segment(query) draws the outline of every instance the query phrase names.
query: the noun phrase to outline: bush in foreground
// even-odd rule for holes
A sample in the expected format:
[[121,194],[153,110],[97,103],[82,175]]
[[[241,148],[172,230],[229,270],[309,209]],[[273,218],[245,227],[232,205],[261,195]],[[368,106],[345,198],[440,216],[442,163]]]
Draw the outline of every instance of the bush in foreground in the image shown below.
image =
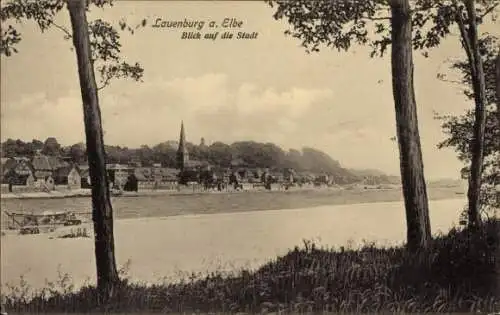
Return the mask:
[[[500,220],[488,220],[481,232],[472,233],[466,230],[453,229],[448,234],[435,238],[430,249],[419,254],[410,254],[403,248],[378,248],[373,245],[366,245],[357,250],[341,248],[336,250],[318,248],[312,243],[305,243],[305,248],[297,248],[254,271],[242,271],[234,275],[212,274],[200,279],[192,278],[174,284],[152,285],[132,284],[125,280],[120,285],[115,298],[104,310],[110,312],[137,312],[141,311],[178,313],[183,312],[301,312],[398,312],[491,312],[499,310],[500,300],[498,296],[496,255],[499,242]],[[104,311],[96,307],[96,291],[94,287],[88,286],[75,293],[46,290],[32,296],[9,294],[3,296],[6,310],[16,312],[81,312]]]

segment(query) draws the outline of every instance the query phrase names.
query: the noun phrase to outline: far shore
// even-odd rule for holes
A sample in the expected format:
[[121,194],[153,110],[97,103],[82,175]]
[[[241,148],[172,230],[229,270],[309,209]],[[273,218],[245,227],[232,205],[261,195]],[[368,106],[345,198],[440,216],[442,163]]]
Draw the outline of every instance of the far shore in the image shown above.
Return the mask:
[[[308,208],[322,206],[368,204],[391,202],[400,202],[404,199],[401,189],[363,189],[304,189],[264,191],[217,192],[209,193],[202,192],[196,193],[191,192],[153,191],[116,197],[112,197],[113,209],[117,219],[130,219],[152,217],[165,217],[183,215],[188,215],[230,213],[254,211],[293,209]],[[78,198],[74,196],[65,198],[43,198],[2,199],[2,210],[8,210],[14,212],[23,212],[42,213],[46,211],[72,211],[80,213],[90,213],[92,199],[87,196]],[[464,199],[464,189],[459,187],[429,187],[428,192],[429,201],[456,199]]]
[[[382,192],[387,191],[402,190],[397,186],[380,188],[375,186],[360,186],[358,187],[324,187],[318,188],[314,187],[298,188],[290,188],[289,190],[281,189],[266,190],[260,189],[238,190],[232,190],[214,191],[194,190],[188,187],[178,190],[140,190],[137,192],[123,192],[120,194],[112,194],[113,198],[141,197],[153,196],[176,195],[188,195],[211,194],[257,193],[274,193],[315,192],[348,191],[358,192],[369,191],[373,192],[377,191]],[[0,193],[0,200],[15,199],[49,199],[76,198],[91,197],[91,189],[79,189],[77,190],[57,190],[49,192],[36,192]],[[460,187],[435,187],[428,190],[438,190],[444,192],[452,198],[456,197],[464,194],[464,190]]]
[[[220,191],[214,190],[208,190],[208,191],[197,189],[195,190],[189,187],[185,187],[179,190],[169,189],[160,189],[154,190],[148,189],[140,190],[136,192],[125,191],[119,194],[115,193],[111,193],[114,198],[127,197],[141,197],[148,196],[171,195],[187,195],[210,194],[223,194],[246,193],[265,193],[288,192],[313,191],[351,190],[364,190],[364,189],[327,188],[315,188],[311,187],[301,188],[290,188],[289,190],[281,189],[274,189],[270,190],[258,189],[236,190],[232,189]],[[49,192],[32,192],[4,193],[0,194],[1,199],[49,199],[68,198],[91,197],[91,189],[78,189],[76,190],[56,190]],[[365,190],[394,190],[399,188],[387,188],[383,189],[369,188]]]

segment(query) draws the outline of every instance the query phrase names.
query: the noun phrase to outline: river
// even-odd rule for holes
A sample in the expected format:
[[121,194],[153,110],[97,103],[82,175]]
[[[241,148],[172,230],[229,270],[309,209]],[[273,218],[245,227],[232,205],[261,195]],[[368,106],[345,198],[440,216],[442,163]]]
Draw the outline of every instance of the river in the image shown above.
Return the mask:
[[[158,218],[118,219],[115,223],[115,237],[117,262],[121,266],[130,260],[129,275],[132,280],[156,282],[165,277],[171,280],[179,279],[182,272],[206,272],[218,270],[232,271],[243,267],[254,268],[298,245],[305,239],[314,240],[321,245],[332,246],[351,245],[356,246],[364,240],[381,244],[394,244],[405,240],[405,217],[403,203],[399,201],[343,205],[331,205],[294,209],[211,214],[192,214]],[[8,235],[1,238],[1,268],[2,284],[19,282],[21,274],[33,288],[41,288],[47,279],[52,281],[58,278],[58,270],[71,276],[74,283],[78,286],[88,279],[95,279],[95,262],[93,254],[93,240],[89,238],[66,239],[52,238],[46,234],[36,235]],[[459,214],[465,203],[465,199],[430,200],[432,233],[447,231],[458,222]]]

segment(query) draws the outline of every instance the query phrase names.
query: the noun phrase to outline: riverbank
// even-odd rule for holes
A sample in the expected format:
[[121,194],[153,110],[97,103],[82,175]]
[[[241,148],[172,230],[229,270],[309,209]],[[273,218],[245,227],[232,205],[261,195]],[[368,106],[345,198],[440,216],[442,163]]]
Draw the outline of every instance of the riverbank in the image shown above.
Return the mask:
[[[222,191],[206,191],[199,189],[194,189],[190,187],[185,187],[178,190],[140,190],[137,192],[130,192],[112,193],[113,197],[139,197],[158,196],[181,195],[217,194],[253,193],[288,193],[321,192],[352,191],[356,192],[365,191],[377,191],[382,192],[395,190],[400,191],[400,187],[394,185],[381,188],[377,186],[337,187],[327,188],[329,187],[320,188],[310,187],[298,188],[296,187],[286,190],[277,186],[270,191],[259,188],[252,188],[241,190],[235,190],[231,189]],[[22,200],[31,199],[51,199],[74,198],[91,197],[91,189],[80,189],[68,190],[62,189],[48,192],[32,192],[0,193],[0,200],[18,199]],[[463,187],[454,186],[450,187],[433,187],[428,190],[433,190],[446,191],[450,192],[450,196],[454,194],[462,194],[464,191]]]
[[19,313],[93,313],[97,312],[116,313],[143,313],[156,312],[176,314],[185,313],[322,313],[477,313],[499,312],[500,302],[497,294],[496,263],[499,243],[498,232],[500,225],[499,220],[490,220],[480,233],[455,230],[433,239],[429,248],[417,255],[408,252],[402,247],[381,248],[368,244],[358,249],[342,247],[335,249],[318,247],[311,243],[306,242],[304,247],[293,249],[269,261],[255,270],[244,268],[233,273],[215,272],[202,277],[187,277],[181,282],[165,282],[151,286],[143,282],[130,282],[125,277],[117,288],[116,294],[105,309],[98,306],[96,289],[92,284],[72,293],[71,279],[63,275],[62,281],[58,283],[60,291],[54,291],[55,286],[46,285],[45,290],[32,293],[26,283],[10,291],[2,290],[5,311]]
[[[199,189],[194,189],[190,187],[184,187],[178,190],[164,190],[160,189],[156,190],[140,190],[137,192],[113,192],[111,193],[113,197],[138,197],[157,196],[180,195],[220,194],[249,193],[257,193],[296,192],[319,191],[330,191],[343,190],[343,188],[315,188],[311,187],[303,188],[291,188],[288,190],[276,188],[271,190],[259,189],[251,189],[237,190],[231,189],[220,191],[213,190],[207,191]],[[72,198],[91,197],[91,189],[75,189],[73,190],[56,190],[48,192],[32,192],[4,193],[0,194],[0,199],[47,199]],[[371,190],[391,190],[389,189],[384,189],[368,188]],[[394,190],[398,188],[390,188]]]
[[[402,201],[402,193],[399,189],[385,190],[346,190],[316,189],[314,190],[263,191],[250,191],[234,193],[201,193],[197,194],[189,193],[165,194],[159,193],[143,196],[139,195],[130,197],[112,197],[112,202],[115,218],[131,218],[160,217],[193,214],[212,214],[233,212],[296,209],[320,206]],[[91,212],[91,199],[87,197],[73,198],[7,199],[1,200],[1,208],[13,212],[43,213],[45,211],[72,211],[82,213]],[[439,200],[461,198],[465,197],[459,188],[429,188],[428,193],[430,200]]]
[[[1,199],[49,199],[68,198],[72,198],[91,197],[91,189],[76,189],[74,190],[56,190],[48,192],[30,192],[8,193],[2,193],[0,196]],[[167,190],[157,190],[155,191],[126,192],[122,192],[121,196],[126,197],[154,196],[155,195],[165,195],[178,193],[177,191]],[[121,195],[111,193],[115,196],[119,196]]]

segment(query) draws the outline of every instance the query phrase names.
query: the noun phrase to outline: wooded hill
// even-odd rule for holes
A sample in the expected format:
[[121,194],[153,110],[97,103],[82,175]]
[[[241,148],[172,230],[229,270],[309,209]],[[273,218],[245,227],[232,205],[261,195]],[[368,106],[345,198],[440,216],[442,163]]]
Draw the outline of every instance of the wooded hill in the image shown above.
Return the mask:
[[[215,142],[210,145],[187,143],[190,160],[206,161],[215,166],[226,168],[233,167],[242,167],[279,169],[292,168],[298,172],[308,172],[314,174],[328,174],[333,176],[338,183],[355,183],[369,177],[369,183],[382,184],[399,183],[399,178],[394,176],[388,176],[378,170],[358,170],[343,168],[340,163],[324,152],[310,147],[305,147],[301,150],[291,149],[287,151],[272,143],[261,143],[253,141],[239,141],[229,145],[221,142]],[[116,146],[106,146],[107,162],[124,164],[139,163],[143,166],[151,166],[155,163],[161,163],[163,167],[176,167],[176,153],[178,145],[177,141],[167,141],[151,147],[144,145],[139,148],[131,148]],[[2,157],[26,156],[31,157],[38,151],[46,155],[59,156],[64,156],[76,163],[84,163],[86,158],[85,145],[80,143],[69,146],[61,146],[55,138],[49,138],[44,142],[35,139],[30,142],[9,139],[1,144],[2,152]]]

